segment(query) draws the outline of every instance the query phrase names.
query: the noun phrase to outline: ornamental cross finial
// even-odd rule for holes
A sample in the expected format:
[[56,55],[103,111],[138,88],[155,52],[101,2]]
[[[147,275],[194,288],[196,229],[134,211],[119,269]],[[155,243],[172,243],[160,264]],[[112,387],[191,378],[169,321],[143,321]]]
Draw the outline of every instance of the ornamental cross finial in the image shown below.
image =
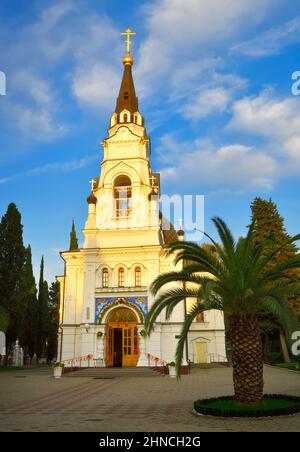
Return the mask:
[[130,48],[132,41],[131,43],[130,37],[134,35],[136,35],[136,33],[132,31],[132,30],[128,28],[126,31],[121,33],[122,36],[127,36],[126,43],[126,54],[129,55],[130,55]]
[[155,182],[155,177],[153,175],[150,177],[151,186],[153,189]]
[[93,179],[90,181],[91,187],[91,192],[95,191],[94,190],[94,183],[96,182],[95,179]]

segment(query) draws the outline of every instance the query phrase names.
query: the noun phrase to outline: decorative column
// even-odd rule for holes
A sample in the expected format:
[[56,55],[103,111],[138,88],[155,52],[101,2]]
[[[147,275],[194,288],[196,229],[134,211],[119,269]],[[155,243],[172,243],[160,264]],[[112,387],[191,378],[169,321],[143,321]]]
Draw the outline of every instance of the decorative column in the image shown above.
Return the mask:
[[97,352],[96,353],[95,358],[97,361],[97,366],[100,367],[105,367],[105,326],[101,325],[99,330],[97,332],[97,343],[96,348]]
[[139,341],[139,357],[137,365],[137,367],[148,367],[148,359],[146,353],[147,353],[146,346],[146,339],[145,334],[144,325],[139,325],[138,327]]

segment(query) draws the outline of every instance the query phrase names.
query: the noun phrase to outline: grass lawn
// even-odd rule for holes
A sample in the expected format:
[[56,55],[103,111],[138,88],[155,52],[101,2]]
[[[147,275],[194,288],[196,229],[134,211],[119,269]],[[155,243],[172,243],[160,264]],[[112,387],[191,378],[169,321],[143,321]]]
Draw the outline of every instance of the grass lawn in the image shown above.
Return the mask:
[[194,402],[194,408],[199,414],[226,417],[256,417],[273,416],[294,414],[300,412],[300,397],[284,395],[278,395],[264,395],[262,402],[259,404],[246,404],[244,405],[236,403],[233,396],[229,396],[210,399],[198,400]]
[[[288,369],[298,371],[300,371],[300,363],[294,362],[290,363],[284,363],[276,364],[275,366]],[[299,368],[296,367],[298,366]]]
[[296,403],[287,400],[281,399],[264,399],[260,405],[237,405],[234,400],[217,400],[213,402],[209,403],[209,407],[218,409],[222,410],[249,411],[257,411],[258,409],[261,411],[272,409],[283,408],[287,408]]

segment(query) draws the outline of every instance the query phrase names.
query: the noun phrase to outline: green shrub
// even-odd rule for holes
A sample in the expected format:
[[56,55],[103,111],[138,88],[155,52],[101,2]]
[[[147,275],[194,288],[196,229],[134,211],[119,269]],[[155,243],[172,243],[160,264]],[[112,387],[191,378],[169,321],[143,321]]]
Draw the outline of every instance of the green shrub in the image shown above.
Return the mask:
[[273,351],[275,352],[268,352],[267,357],[267,362],[271,364],[280,363],[283,361],[282,355],[281,352]]

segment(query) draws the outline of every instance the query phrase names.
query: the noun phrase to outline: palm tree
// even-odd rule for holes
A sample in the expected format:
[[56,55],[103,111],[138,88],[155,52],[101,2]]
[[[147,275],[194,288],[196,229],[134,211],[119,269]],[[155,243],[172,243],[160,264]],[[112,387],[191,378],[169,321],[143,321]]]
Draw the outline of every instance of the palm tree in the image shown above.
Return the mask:
[[[275,247],[266,254],[266,244],[255,244],[253,233],[254,224],[250,226],[247,236],[235,242],[231,232],[223,220],[217,217],[212,220],[218,232],[221,244],[219,244],[206,234],[212,243],[211,247],[201,247],[191,242],[176,242],[168,246],[167,254],[175,256],[174,264],[182,263],[181,270],[159,275],[151,286],[152,293],[156,295],[156,299],[148,315],[145,326],[148,336],[154,328],[155,320],[164,309],[168,320],[175,306],[185,298],[191,298],[195,300],[186,317],[176,351],[176,370],[179,378],[184,346],[191,324],[197,315],[207,310],[215,309],[223,311],[226,320],[230,326],[232,349],[233,379],[236,403],[260,403],[263,396],[263,352],[258,318],[262,314],[270,314],[277,319],[287,334],[298,329],[296,317],[286,300],[288,296],[300,294],[300,282],[294,277],[285,272],[291,269],[300,268],[300,256],[269,267],[272,259],[287,244],[300,239],[300,235],[292,238],[279,247]],[[157,294],[162,287],[173,282],[173,287]],[[179,284],[174,288],[174,282]]]

